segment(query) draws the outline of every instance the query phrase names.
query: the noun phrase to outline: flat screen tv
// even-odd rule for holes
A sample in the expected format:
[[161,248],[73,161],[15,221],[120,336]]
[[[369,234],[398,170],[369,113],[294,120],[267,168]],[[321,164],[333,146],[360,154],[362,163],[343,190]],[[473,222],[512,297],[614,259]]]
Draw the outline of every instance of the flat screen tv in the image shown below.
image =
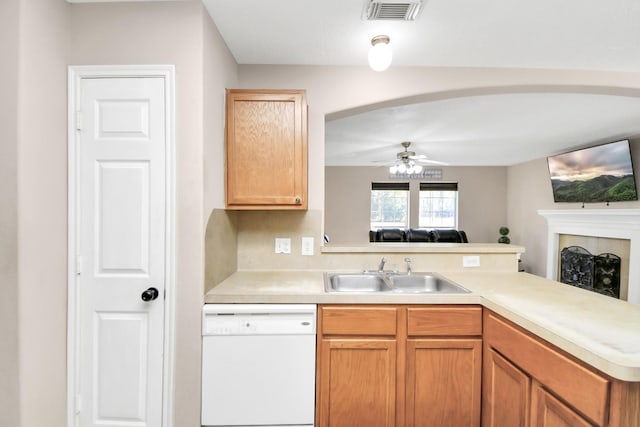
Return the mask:
[[630,148],[628,139],[616,142],[609,143],[548,157],[548,163],[554,199],[555,202],[597,203],[604,202],[631,201],[638,200]]

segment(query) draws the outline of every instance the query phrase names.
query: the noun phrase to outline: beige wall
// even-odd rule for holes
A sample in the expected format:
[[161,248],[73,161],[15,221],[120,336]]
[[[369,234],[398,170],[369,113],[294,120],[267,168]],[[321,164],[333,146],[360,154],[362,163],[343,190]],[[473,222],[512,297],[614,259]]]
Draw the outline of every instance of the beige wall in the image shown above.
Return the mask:
[[401,102],[418,102],[477,94],[496,93],[561,91],[584,93],[599,93],[640,96],[640,73],[626,73],[568,70],[554,70],[470,68],[414,68],[392,67],[383,73],[376,73],[365,67],[292,66],[240,65],[239,70],[240,85],[245,88],[306,88],[309,107],[309,209],[324,209],[324,121],[327,114],[347,114],[373,108],[379,105],[390,105]]
[[228,50],[215,25],[207,13],[203,18],[204,41],[203,52],[204,80],[204,142],[203,146],[204,182],[204,214],[206,219],[214,208],[224,208],[225,203],[224,194],[224,132],[225,110],[225,88],[233,88],[238,86],[237,77],[238,70],[235,61]]
[[[382,182],[389,180],[387,168],[381,167],[335,167],[325,167],[325,197],[324,232],[331,238],[331,244],[360,243],[368,242],[371,182],[377,181]],[[506,222],[506,167],[442,167],[444,179],[436,182],[457,182],[459,189],[459,208],[458,229],[466,231],[470,241],[478,243],[496,243],[499,236],[498,228]],[[410,180],[411,202],[410,227],[418,227],[418,206],[419,180]]]
[[20,363],[20,402],[21,426],[36,426],[43,425],[62,426],[66,421],[66,318],[67,295],[66,291],[67,263],[67,163],[66,114],[67,99],[66,84],[70,29],[67,2],[40,0],[30,1],[22,0],[20,12],[19,54],[18,149],[17,175],[18,179],[18,308]]
[[2,72],[2,83],[0,87],[0,296],[0,392],[0,426],[19,426],[19,374],[18,321],[18,271],[17,267],[18,245],[18,198],[17,165],[18,143],[18,117],[17,113],[19,74],[18,58],[19,48],[19,0],[5,0],[0,3],[0,68]]
[[[507,174],[507,223],[510,227],[512,243],[524,246],[527,252],[522,255],[522,261],[527,271],[540,276],[546,276],[547,232],[547,221],[536,212],[540,209],[581,209],[581,203],[554,203],[546,157],[509,167]],[[640,140],[631,138],[630,143],[636,174],[636,186],[640,191]],[[596,209],[640,208],[640,202],[621,202],[613,203],[608,207],[604,204],[589,204],[584,207]]]
[[545,219],[537,214],[537,209],[555,209],[546,158],[544,158],[509,167],[507,174],[507,222],[510,229],[511,242],[525,247],[526,251],[521,258],[525,268],[528,272],[542,276],[546,276],[547,225]]
[[[392,67],[383,73],[376,73],[364,67],[280,66],[240,66],[240,84],[246,88],[306,88],[309,107],[309,130],[309,205],[310,209],[324,209],[324,121],[327,114],[339,116],[403,102],[418,102],[487,93],[538,92],[566,92],[611,94],[629,96],[640,96],[640,73],[622,73],[598,71],[562,70],[441,68],[412,68]],[[523,258],[535,274],[544,275],[544,258],[546,254],[546,224],[537,216],[536,209],[568,207],[553,204],[547,179],[546,160],[541,160],[507,168],[506,225],[510,227],[512,243],[524,245],[527,251]],[[621,202],[611,208],[625,207]]]
[[[200,360],[200,314],[203,292],[204,227],[207,216],[203,215],[205,198],[203,164],[205,157],[215,166],[207,179],[207,199],[210,206],[221,205],[223,190],[221,181],[223,118],[221,96],[225,87],[234,85],[237,67],[200,1],[71,5],[61,0],[8,0],[0,6],[2,45],[3,86],[0,91],[2,207],[0,211],[2,244],[0,269],[3,297],[0,304],[0,338],[3,342],[0,358],[0,425],[66,427],[67,195],[67,66],[97,64],[176,64],[177,261],[176,284],[177,303],[176,340],[175,417],[179,426],[199,426]],[[206,136],[211,149],[205,155],[202,143]],[[205,124],[204,114],[217,117]],[[46,322],[33,322],[36,316]]]
[[204,229],[209,213],[204,214],[205,175],[203,165],[205,158],[207,165],[206,183],[207,205],[214,206],[221,203],[222,184],[214,182],[220,179],[223,121],[221,94],[226,84],[232,84],[235,77],[235,64],[210,20],[201,2],[195,1],[181,2],[86,4],[72,6],[73,37],[72,62],[76,64],[175,64],[176,68],[176,247],[177,261],[176,283],[175,412],[176,426],[198,426],[200,416],[200,343],[201,339],[200,314],[203,301],[204,267]]

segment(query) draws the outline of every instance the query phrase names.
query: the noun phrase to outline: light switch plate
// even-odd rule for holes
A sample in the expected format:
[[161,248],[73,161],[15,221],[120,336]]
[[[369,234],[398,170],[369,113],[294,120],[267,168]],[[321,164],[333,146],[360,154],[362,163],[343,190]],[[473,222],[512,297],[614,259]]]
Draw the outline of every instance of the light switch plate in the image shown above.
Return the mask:
[[314,255],[314,238],[312,237],[302,237],[301,250],[301,255],[310,256]]
[[480,257],[476,255],[474,256],[463,256],[463,267],[467,268],[470,267],[480,267]]
[[292,253],[291,252],[291,239],[289,238],[275,238],[275,253],[288,254]]

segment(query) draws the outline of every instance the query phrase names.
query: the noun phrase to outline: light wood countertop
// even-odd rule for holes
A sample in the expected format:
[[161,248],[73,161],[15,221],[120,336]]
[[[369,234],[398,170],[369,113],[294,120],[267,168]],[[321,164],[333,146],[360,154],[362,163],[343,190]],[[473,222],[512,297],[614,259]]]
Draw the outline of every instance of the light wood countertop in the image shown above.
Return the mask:
[[471,291],[467,294],[325,293],[323,271],[241,271],[233,274],[205,295],[204,303],[305,303],[328,304],[481,304],[610,376],[625,381],[640,382],[640,306],[582,290],[526,273],[510,272],[438,272],[442,275]]

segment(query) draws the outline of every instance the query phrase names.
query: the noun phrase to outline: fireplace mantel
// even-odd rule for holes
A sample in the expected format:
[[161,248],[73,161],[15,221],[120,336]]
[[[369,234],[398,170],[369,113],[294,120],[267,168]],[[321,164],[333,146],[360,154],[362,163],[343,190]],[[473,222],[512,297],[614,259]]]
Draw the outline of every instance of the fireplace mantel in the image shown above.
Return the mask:
[[546,218],[548,225],[547,260],[547,279],[558,280],[559,234],[567,234],[596,237],[626,239],[630,239],[628,301],[640,305],[640,209],[566,209],[561,210],[539,210],[538,214]]

